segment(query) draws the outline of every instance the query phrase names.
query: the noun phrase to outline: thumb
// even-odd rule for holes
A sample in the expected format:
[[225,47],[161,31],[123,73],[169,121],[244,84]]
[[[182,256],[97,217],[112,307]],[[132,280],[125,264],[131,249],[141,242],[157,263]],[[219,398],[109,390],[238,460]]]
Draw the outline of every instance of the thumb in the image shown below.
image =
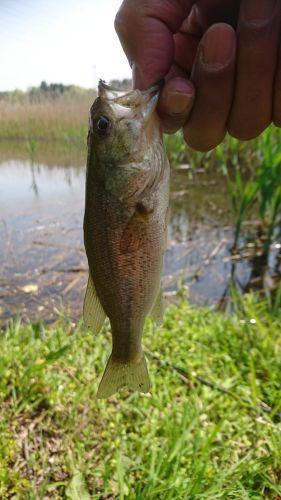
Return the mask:
[[174,56],[174,42],[173,35],[179,28],[184,20],[189,14],[194,0],[187,0],[183,2],[179,0],[141,0],[124,0],[116,16],[115,23],[115,28],[124,51],[133,69],[134,86],[141,89],[145,89],[164,78],[168,72],[173,62]]

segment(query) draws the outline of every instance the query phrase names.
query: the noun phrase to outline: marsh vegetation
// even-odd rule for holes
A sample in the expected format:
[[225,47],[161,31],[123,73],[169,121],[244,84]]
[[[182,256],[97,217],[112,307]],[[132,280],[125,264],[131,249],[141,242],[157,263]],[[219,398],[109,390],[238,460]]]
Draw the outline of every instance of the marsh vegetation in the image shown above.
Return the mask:
[[108,401],[97,400],[95,396],[102,370],[110,350],[110,333],[107,325],[98,337],[94,337],[79,324],[74,327],[66,316],[52,326],[36,323],[22,325],[18,322],[9,325],[0,337],[1,367],[0,392],[0,498],[105,499],[186,499],[278,499],[281,494],[281,454],[280,375],[281,365],[280,310],[273,313],[266,302],[257,302],[253,296],[237,300],[232,317],[206,308],[194,308],[178,295],[177,304],[168,308],[163,326],[157,329],[148,321],[143,335],[153,387],[149,396],[124,392]]
[[0,498],[146,499],[279,499],[281,495],[280,443],[281,358],[281,131],[272,127],[256,140],[241,144],[228,136],[220,147],[205,155],[186,149],[180,134],[164,137],[172,167],[171,208],[168,242],[163,280],[168,305],[163,326],[157,329],[147,320],[144,339],[153,385],[152,395],[123,394],[106,402],[95,399],[98,382],[110,349],[110,336],[107,324],[99,338],[93,338],[81,325],[82,301],[87,279],[87,269],[83,247],[82,229],[88,109],[95,96],[95,92],[42,85],[26,94],[17,92],[0,94],[0,237],[1,241],[0,312],[2,329],[0,335]]

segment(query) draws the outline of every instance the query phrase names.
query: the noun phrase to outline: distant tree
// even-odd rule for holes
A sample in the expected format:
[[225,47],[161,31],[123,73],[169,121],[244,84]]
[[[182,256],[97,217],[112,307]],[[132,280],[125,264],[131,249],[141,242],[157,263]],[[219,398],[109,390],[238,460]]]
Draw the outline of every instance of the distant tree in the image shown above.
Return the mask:
[[61,83],[52,83],[48,84],[46,81],[42,81],[39,86],[35,87],[29,87],[27,91],[23,91],[16,89],[12,91],[0,91],[0,101],[19,102],[25,101],[32,104],[35,104],[47,99],[50,100],[55,100],[61,96],[62,94],[66,94],[69,98],[73,99],[77,97],[89,94],[94,99],[96,95],[96,91],[92,89],[87,89],[74,85],[65,85]]
[[47,85],[46,81],[42,81],[39,88],[40,88],[40,90],[45,92],[48,91],[48,83]]
[[110,86],[111,86],[114,88],[126,91],[127,90],[131,90],[132,88],[132,80],[130,79],[124,79],[122,80],[114,79],[109,82]]

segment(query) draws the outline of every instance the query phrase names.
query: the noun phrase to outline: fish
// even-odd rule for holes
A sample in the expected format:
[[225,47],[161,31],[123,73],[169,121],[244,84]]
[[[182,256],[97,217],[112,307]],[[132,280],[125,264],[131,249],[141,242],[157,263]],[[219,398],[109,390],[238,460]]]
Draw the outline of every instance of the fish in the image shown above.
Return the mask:
[[89,268],[89,275],[83,310],[84,323],[95,335],[100,331],[106,318],[110,320],[112,339],[112,351],[97,391],[97,398],[107,398],[124,387],[134,391],[149,392],[151,385],[141,341],[145,318],[150,315],[158,324],[162,321],[163,305],[161,286],[161,274],[166,241],[169,195],[170,165],[163,146],[161,125],[156,110],[160,89],[159,84],[145,91],[133,90],[124,92],[115,90],[101,80],[98,87],[98,96],[90,109],[84,222],[84,242]]

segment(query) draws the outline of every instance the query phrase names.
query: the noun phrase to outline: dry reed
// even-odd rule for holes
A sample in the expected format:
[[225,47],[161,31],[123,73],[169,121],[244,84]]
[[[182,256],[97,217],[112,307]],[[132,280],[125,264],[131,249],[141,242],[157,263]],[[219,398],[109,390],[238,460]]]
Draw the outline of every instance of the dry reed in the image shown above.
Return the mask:
[[96,95],[94,91],[86,91],[79,93],[66,93],[56,97],[39,95],[32,101],[29,96],[16,100],[0,100],[0,137],[10,139],[24,138],[27,139],[44,139],[48,140],[80,137],[82,133],[84,135],[88,125],[88,117],[89,109]]

